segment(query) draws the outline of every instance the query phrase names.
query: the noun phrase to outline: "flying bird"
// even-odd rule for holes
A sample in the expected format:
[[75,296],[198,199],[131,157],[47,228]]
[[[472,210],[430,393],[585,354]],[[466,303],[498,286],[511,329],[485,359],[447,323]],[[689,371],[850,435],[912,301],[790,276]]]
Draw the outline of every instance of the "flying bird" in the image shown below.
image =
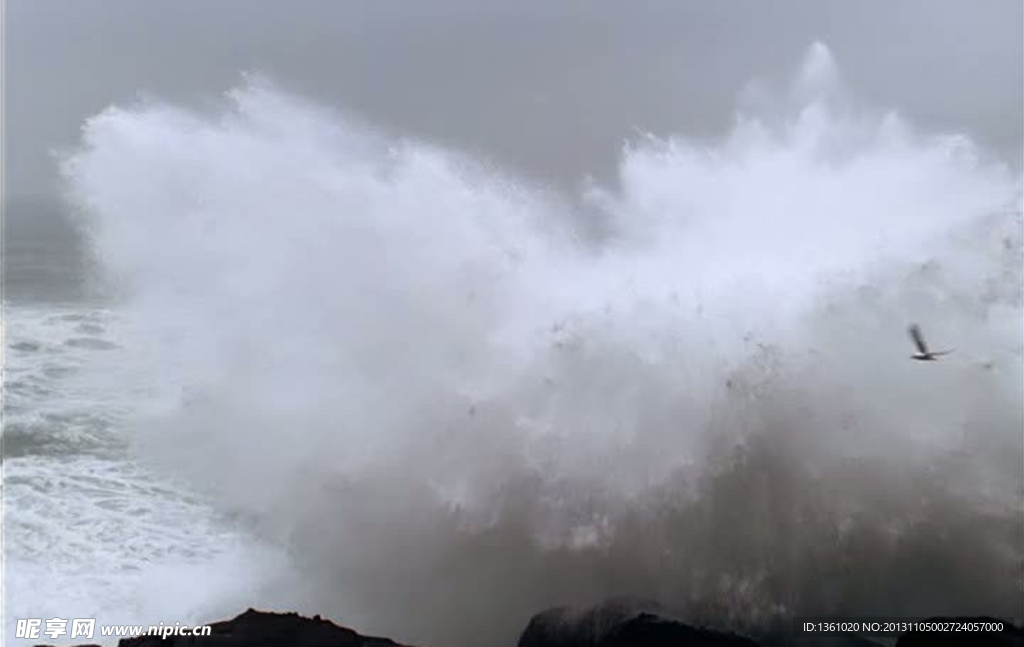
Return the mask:
[[911,356],[912,359],[922,361],[936,361],[939,357],[953,352],[954,348],[942,351],[930,351],[925,342],[919,327],[917,324],[912,324],[909,328],[909,333],[915,345],[919,352]]

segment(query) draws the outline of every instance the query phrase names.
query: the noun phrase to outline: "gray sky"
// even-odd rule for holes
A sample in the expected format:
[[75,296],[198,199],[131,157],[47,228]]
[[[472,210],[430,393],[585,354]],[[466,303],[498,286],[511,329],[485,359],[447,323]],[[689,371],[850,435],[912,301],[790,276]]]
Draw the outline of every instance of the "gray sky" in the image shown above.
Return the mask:
[[47,150],[73,143],[83,119],[114,102],[131,101],[141,90],[175,100],[199,98],[231,88],[243,71],[262,71],[284,86],[361,114],[377,124],[482,154],[539,179],[563,182],[612,169],[621,141],[638,127],[660,133],[706,134],[727,125],[738,89],[752,77],[784,74],[796,67],[805,48],[816,38],[830,46],[848,82],[872,103],[899,108],[923,125],[967,132],[1017,164],[1021,147],[1022,3],[1018,0],[911,0],[671,1],[587,2],[444,0],[402,2],[307,0],[289,2],[258,0],[6,0],[5,79],[7,195],[43,198],[53,194],[55,169]]

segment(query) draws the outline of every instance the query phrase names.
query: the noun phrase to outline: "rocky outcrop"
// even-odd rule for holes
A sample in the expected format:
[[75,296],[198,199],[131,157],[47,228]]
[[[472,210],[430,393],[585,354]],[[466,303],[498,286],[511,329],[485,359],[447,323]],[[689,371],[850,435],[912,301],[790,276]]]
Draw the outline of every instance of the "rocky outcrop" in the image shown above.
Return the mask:
[[[585,610],[576,610],[566,607],[550,609],[534,616],[521,636],[517,647],[880,647],[893,644],[893,637],[847,635],[794,637],[790,631],[750,638],[731,633],[691,626],[660,612],[650,605],[633,605],[618,603],[604,603]],[[1024,647],[1024,629],[1004,621],[1004,631],[1000,633],[906,633],[899,637],[896,647]],[[928,621],[950,621],[1001,622],[991,618],[936,618]]]
[[[296,613],[269,613],[250,609],[233,619],[212,624],[210,636],[201,637],[185,636],[139,636],[120,640],[117,647],[410,647],[385,638],[363,636],[351,629],[339,626],[319,616],[311,618],[301,616]],[[86,644],[78,647],[91,647]]]
[[[893,641],[853,636],[814,636],[794,638],[790,635],[756,640],[731,633],[688,625],[661,612],[656,605],[611,601],[581,611],[561,606],[533,616],[519,640],[518,647],[774,647],[784,645],[799,647],[864,647],[887,644]],[[268,613],[250,609],[234,619],[211,624],[212,634],[207,637],[177,636],[142,636],[120,640],[119,647],[410,647],[385,638],[364,636],[317,616],[309,618],[293,613]],[[1004,630],[1000,632],[965,634],[907,633],[899,637],[895,647],[1024,647],[1024,629],[1004,621]],[[1000,622],[990,618],[936,618],[935,621],[963,621]],[[78,647],[99,647],[93,644]]]
[[407,647],[386,638],[362,636],[352,629],[339,626],[317,615],[310,619],[294,613],[271,613],[261,612],[251,609],[231,620],[211,624],[212,633],[209,637],[173,636],[164,639],[158,636],[143,636],[121,640],[118,647],[279,647],[287,645],[297,647]]
[[759,647],[754,641],[739,635],[690,626],[659,613],[656,605],[618,601],[610,601],[585,610],[576,610],[569,607],[554,608],[538,614],[532,618],[520,638],[517,647],[661,647],[667,645],[710,647]]

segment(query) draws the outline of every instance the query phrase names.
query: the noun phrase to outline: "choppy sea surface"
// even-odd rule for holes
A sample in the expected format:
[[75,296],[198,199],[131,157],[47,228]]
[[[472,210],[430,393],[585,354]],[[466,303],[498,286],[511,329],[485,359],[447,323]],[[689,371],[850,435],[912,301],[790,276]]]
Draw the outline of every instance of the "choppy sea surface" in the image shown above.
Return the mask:
[[[99,624],[189,624],[209,621],[220,606],[228,615],[244,608],[255,595],[253,578],[266,573],[276,556],[183,484],[132,459],[130,415],[152,396],[144,382],[123,390],[109,389],[89,371],[98,356],[129,352],[117,315],[110,310],[81,303],[8,303],[5,309],[4,522],[5,645],[35,644],[40,641],[14,638],[18,618],[95,618]],[[70,641],[66,635],[44,640],[60,644]]]

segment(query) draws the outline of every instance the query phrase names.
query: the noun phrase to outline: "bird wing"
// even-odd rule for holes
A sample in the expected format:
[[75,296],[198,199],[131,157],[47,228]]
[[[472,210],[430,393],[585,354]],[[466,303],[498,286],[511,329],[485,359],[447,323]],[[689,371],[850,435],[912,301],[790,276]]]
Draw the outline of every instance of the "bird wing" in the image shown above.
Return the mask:
[[947,350],[939,351],[930,353],[933,356],[942,356],[947,355],[953,352],[954,352],[955,349],[949,349]]
[[928,350],[921,333],[919,326],[914,324],[909,327],[909,333],[919,352],[923,354],[928,354]]

